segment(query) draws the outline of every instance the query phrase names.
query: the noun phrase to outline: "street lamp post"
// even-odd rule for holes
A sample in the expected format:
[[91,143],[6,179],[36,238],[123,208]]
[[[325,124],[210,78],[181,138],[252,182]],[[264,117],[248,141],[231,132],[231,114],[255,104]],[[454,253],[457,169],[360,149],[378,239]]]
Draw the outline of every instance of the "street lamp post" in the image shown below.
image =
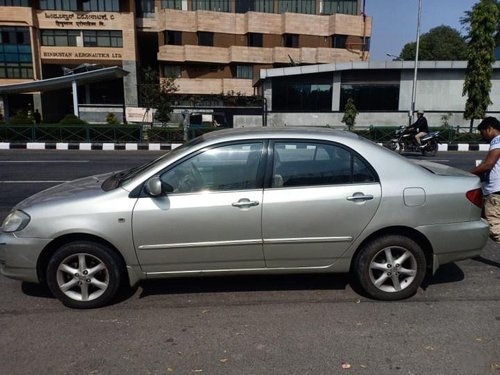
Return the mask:
[[400,57],[393,54],[387,53],[386,52],[386,56],[393,58],[393,61],[404,61],[404,59],[400,58]]
[[415,112],[415,106],[417,86],[418,59],[419,55],[419,49],[420,27],[421,16],[422,4],[422,0],[418,0],[418,5],[417,30],[416,37],[416,49],[415,53],[414,72],[413,82],[412,89],[412,93],[410,107],[408,117],[409,115],[409,124],[413,123],[412,122],[413,113]]

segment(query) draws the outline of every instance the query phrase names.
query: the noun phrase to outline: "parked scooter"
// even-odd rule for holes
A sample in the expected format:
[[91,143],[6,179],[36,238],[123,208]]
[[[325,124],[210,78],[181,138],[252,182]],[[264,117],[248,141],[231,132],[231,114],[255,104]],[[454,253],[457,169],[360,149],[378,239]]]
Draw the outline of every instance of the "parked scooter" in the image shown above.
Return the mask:
[[439,138],[440,131],[429,132],[428,134],[421,138],[421,145],[418,144],[415,138],[416,132],[413,128],[410,128],[403,125],[395,131],[395,136],[388,142],[384,143],[384,147],[400,153],[409,152],[421,152],[425,156],[435,156],[438,150]]

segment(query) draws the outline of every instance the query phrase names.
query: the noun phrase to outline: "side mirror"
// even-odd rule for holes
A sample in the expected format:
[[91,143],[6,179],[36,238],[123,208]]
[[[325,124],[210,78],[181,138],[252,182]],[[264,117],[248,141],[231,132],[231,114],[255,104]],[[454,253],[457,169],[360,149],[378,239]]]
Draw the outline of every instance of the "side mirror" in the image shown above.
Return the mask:
[[144,186],[145,192],[149,195],[153,197],[157,197],[162,195],[166,193],[170,193],[174,191],[174,188],[170,185],[161,181],[161,180],[158,176],[154,176],[147,181]]
[[149,195],[155,197],[157,197],[163,194],[162,182],[158,176],[156,176],[151,178],[144,184],[145,192]]

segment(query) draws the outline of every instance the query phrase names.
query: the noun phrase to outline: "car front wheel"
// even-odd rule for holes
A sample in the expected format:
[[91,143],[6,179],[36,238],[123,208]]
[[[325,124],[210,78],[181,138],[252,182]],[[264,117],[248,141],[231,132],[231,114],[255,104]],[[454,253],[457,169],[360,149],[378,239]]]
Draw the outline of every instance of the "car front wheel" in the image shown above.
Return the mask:
[[425,277],[426,265],[425,256],[420,246],[415,242],[409,238],[397,235],[388,235],[376,239],[368,243],[358,254],[355,260],[353,270],[357,280],[364,291],[372,298],[383,300],[397,300],[407,298],[414,295]]
[[64,245],[56,251],[48,262],[47,271],[47,284],[53,295],[65,305],[74,308],[94,308],[103,306],[110,302],[116,295],[121,282],[121,273],[120,260],[116,254],[105,246],[97,243],[82,241]]

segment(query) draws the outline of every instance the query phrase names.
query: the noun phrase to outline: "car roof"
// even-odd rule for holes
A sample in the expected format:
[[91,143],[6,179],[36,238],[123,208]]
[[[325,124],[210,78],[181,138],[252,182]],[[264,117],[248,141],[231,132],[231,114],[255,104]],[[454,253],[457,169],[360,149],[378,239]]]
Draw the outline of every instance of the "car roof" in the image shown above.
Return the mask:
[[224,138],[232,138],[236,139],[243,138],[278,138],[283,137],[302,138],[306,139],[311,138],[337,137],[344,138],[359,138],[358,136],[352,133],[341,130],[336,130],[331,128],[309,127],[250,127],[246,128],[237,128],[217,130],[203,135],[203,139],[207,141]]

